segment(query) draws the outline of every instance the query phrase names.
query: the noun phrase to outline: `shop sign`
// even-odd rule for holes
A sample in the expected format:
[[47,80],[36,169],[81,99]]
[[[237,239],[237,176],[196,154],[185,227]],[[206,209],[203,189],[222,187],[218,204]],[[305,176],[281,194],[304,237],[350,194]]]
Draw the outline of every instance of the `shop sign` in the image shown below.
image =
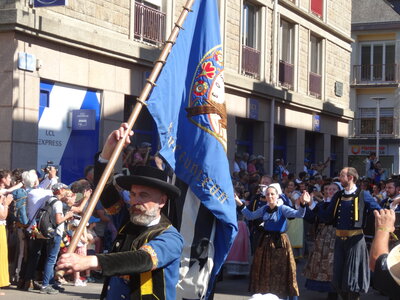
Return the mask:
[[318,115],[313,115],[313,131],[320,132],[320,116]]
[[[376,154],[376,145],[349,145],[349,155],[357,155],[368,156],[371,152],[375,152]],[[387,146],[385,145],[380,145],[379,148],[379,155],[387,155],[388,153]]]
[[21,71],[22,70],[33,72],[35,70],[36,66],[36,58],[34,55],[27,53],[23,52],[19,52],[21,53],[18,53],[18,67]]
[[259,104],[258,100],[250,98],[248,104],[248,118],[258,120]]
[[96,128],[96,111],[91,109],[82,109],[80,110],[73,110],[72,113],[72,129],[75,130],[95,130]]
[[68,0],[34,0],[33,5],[35,7],[39,7],[56,6],[64,6],[68,5]]

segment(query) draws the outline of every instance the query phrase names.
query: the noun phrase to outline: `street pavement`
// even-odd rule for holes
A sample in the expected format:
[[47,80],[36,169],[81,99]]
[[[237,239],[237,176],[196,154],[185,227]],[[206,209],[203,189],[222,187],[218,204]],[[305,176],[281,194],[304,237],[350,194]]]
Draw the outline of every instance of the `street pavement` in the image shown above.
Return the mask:
[[[249,279],[248,277],[242,277],[224,276],[222,281],[219,281],[216,286],[216,293],[214,299],[217,300],[247,300],[251,297],[251,293],[247,292]],[[306,259],[301,259],[297,264],[297,279],[299,287],[300,296],[299,297],[300,300],[327,300],[327,293],[322,293],[316,292],[305,289],[305,277],[301,274],[304,267],[306,263]],[[388,298],[381,295],[377,292],[371,289],[370,289],[369,293],[361,296],[361,300],[387,300]]]
[[[17,290],[14,286],[0,290],[5,293],[5,296],[0,296],[0,300],[18,300],[22,299],[33,300],[53,299],[60,300],[96,299],[98,299],[101,291],[102,285],[101,283],[90,283],[85,287],[76,287],[71,284],[64,285],[65,291],[56,295],[48,295],[40,294],[39,291],[29,291],[29,292]],[[217,282],[216,287],[216,291],[214,296],[214,300],[248,300],[252,295],[247,291],[248,283],[248,277],[234,277],[224,275],[222,281]],[[304,288],[305,278],[300,274],[306,262],[303,260],[298,263],[298,275],[297,277],[300,290],[300,295],[299,299],[303,300],[326,300],[326,294],[309,291]],[[383,300],[387,298],[380,295],[375,291],[371,290],[368,294],[362,296],[361,300]]]

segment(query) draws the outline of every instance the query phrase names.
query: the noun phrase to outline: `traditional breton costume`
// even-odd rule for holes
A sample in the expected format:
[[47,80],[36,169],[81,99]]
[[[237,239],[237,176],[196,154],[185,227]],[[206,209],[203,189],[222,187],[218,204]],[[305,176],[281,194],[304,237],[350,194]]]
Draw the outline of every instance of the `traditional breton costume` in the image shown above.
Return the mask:
[[[129,213],[125,203],[115,185],[109,181],[100,199],[107,213],[111,215],[114,222],[120,229],[110,253],[97,255],[105,280],[100,299],[157,299],[174,300],[176,296],[176,285],[178,281],[180,258],[183,247],[183,238],[163,214],[160,219],[153,220],[148,226],[137,225],[129,221]],[[151,167],[142,166],[136,167],[132,176],[123,176],[116,178],[116,184],[124,190],[130,190],[132,184],[149,186],[167,193],[169,199],[173,199],[179,196],[180,190],[176,187],[166,182],[167,175],[162,171]],[[95,182],[97,183],[105,167],[105,162],[96,161],[95,168]]]
[[[251,250],[251,254],[254,254],[255,249],[257,246],[258,241],[264,230],[262,226],[262,219],[257,219],[259,220],[248,221],[248,225],[250,233]],[[268,186],[274,186],[278,190],[279,196],[277,206],[286,205],[293,208],[292,202],[282,191],[278,183],[274,183]],[[261,207],[267,204],[267,202],[261,199],[262,194],[257,194],[250,204],[246,207],[251,211],[255,211]]]
[[326,223],[332,222],[336,230],[335,234],[336,236],[334,254],[333,277],[333,285],[338,292],[347,299],[358,299],[360,293],[364,293],[368,291],[370,280],[370,273],[368,263],[368,252],[363,232],[368,213],[372,213],[372,210],[380,209],[379,205],[368,192],[360,191],[355,185],[350,191],[345,190],[337,192],[333,197],[332,201],[326,209],[320,209],[318,213],[319,217]]
[[[261,226],[262,220],[260,219],[258,220],[254,220],[246,222],[248,223],[249,233],[250,231],[251,254],[254,254],[255,249],[257,245],[258,240],[263,230]],[[247,207],[247,209],[251,211],[255,211],[261,207],[267,204],[267,202],[266,201],[262,201],[261,198],[262,194],[257,194]]]
[[[299,259],[303,258],[304,252],[304,222],[302,218],[296,218],[288,220],[288,225],[286,233],[287,234],[290,241],[295,259]],[[301,192],[299,190],[295,190],[292,194],[292,201],[296,202],[297,199],[301,196]],[[293,202],[293,206],[295,205]]]
[[388,197],[384,199],[380,202],[381,207],[385,209],[391,209],[391,208],[398,212],[400,211],[400,207],[398,204],[395,208],[391,207],[394,200],[394,199],[399,197],[400,195],[400,193],[393,198]]
[[246,218],[250,220],[262,218],[264,231],[261,236],[258,243],[251,268],[250,283],[249,290],[253,293],[272,293],[276,295],[280,298],[285,298],[289,296],[299,296],[299,291],[296,278],[296,266],[290,242],[285,232],[287,228],[287,218],[302,218],[305,213],[305,207],[301,206],[298,211],[285,205],[277,206],[273,209],[266,205],[253,212],[244,207],[241,211]]
[[225,273],[228,275],[249,275],[250,257],[250,244],[249,231],[246,222],[240,218],[238,218],[238,233],[231,248],[227,257],[224,264]]
[[320,209],[324,209],[330,204],[330,198],[326,201],[320,202],[311,210],[307,210],[306,214],[304,218],[307,221],[315,224],[315,231],[316,233],[313,250],[310,254],[303,273],[306,279],[305,287],[310,290],[332,293],[334,290],[331,283],[333,275],[333,268],[334,248],[336,236],[335,233],[335,229],[331,223],[323,223],[318,217],[318,212]]

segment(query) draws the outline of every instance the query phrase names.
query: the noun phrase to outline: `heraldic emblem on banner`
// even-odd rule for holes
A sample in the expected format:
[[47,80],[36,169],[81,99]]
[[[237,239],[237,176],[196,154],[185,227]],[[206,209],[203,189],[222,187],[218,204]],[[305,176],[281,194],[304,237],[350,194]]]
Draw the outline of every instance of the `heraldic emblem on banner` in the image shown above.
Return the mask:
[[227,117],[224,93],[223,60],[222,50],[221,46],[217,46],[209,51],[200,61],[195,73],[191,87],[189,106],[186,109],[189,120],[197,126],[214,136],[223,146],[226,152],[227,146]]

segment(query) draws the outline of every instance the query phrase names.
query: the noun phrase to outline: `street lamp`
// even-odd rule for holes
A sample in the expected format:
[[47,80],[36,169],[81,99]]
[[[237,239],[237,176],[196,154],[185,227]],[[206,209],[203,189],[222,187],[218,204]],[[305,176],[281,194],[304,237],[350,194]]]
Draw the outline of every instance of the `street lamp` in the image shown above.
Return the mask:
[[376,159],[378,162],[379,158],[379,148],[380,130],[380,101],[387,99],[383,97],[372,97],[371,99],[376,101],[377,102],[376,117]]

